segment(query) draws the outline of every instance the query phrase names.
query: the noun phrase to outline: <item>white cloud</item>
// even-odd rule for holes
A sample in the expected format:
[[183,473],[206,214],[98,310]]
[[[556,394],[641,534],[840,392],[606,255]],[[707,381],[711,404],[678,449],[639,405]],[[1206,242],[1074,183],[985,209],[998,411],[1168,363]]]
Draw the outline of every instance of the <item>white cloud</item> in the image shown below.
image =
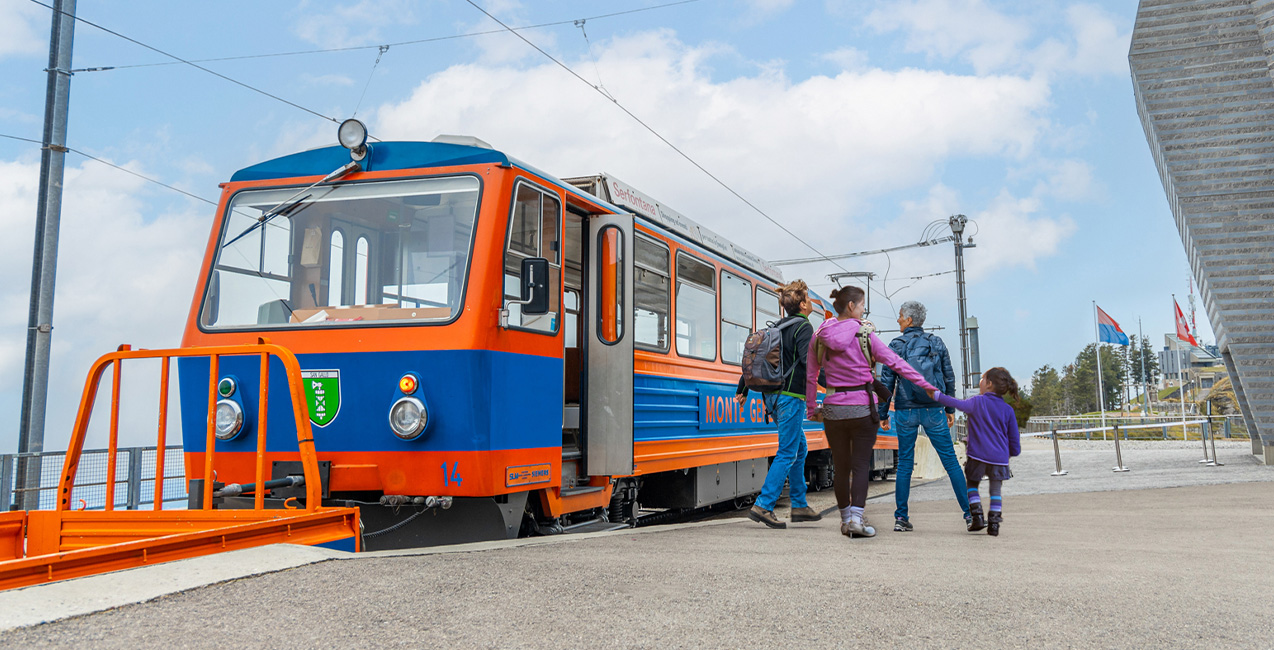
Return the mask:
[[978,279],[1013,268],[1035,269],[1035,260],[1056,254],[1062,242],[1071,236],[1076,230],[1075,222],[1067,216],[1051,217],[1039,214],[1042,209],[1042,201],[1033,197],[1018,198],[1003,190],[985,209],[969,215],[977,224],[967,230],[974,238],[978,248],[967,257],[967,266],[971,279]]
[[[1033,21],[997,10],[984,0],[910,0],[887,3],[868,14],[865,22],[879,32],[903,32],[907,51],[927,54],[931,58],[966,61],[980,74],[1002,71],[1050,74],[1065,72],[1087,75],[1126,74],[1131,25],[1101,8],[1087,4],[1072,4],[1063,9],[1065,29],[1053,32],[1053,25],[1064,21],[1061,17],[1042,13]],[[1032,45],[1032,36],[1036,30],[1050,34],[1037,44]]]
[[[1049,89],[1039,81],[1003,76],[974,77],[911,69],[846,71],[833,77],[817,76],[795,84],[775,68],[714,83],[704,68],[712,50],[685,46],[667,32],[649,32],[598,44],[599,65],[610,90],[627,107],[683,150],[787,226],[825,238],[852,233],[854,218],[875,196],[929,182],[936,166],[953,156],[1003,156],[1015,159],[1030,153],[1045,124],[1039,113],[1048,105]],[[428,139],[439,133],[469,133],[548,171],[563,176],[609,171],[720,232],[730,232],[741,244],[773,258],[809,255],[809,251],[777,231],[591,89],[548,62],[528,67],[471,64],[455,66],[428,77],[404,102],[384,106],[375,113],[373,132],[387,139]],[[590,62],[574,61],[570,65],[585,70]]]
[[903,31],[906,35],[906,50],[948,59],[961,58],[966,60],[980,73],[1014,67],[1019,62],[1021,50],[1031,31],[1028,21],[1006,15],[992,8],[983,0],[912,0],[904,2],[890,2],[868,14],[866,23],[880,32]]
[[47,34],[50,17],[49,11],[25,0],[0,0],[0,57],[15,55],[28,55],[46,52],[48,47],[47,39],[41,36],[40,25],[44,24],[44,33]]
[[293,32],[303,40],[325,48],[359,46],[383,42],[382,28],[414,23],[413,3],[403,0],[362,0],[355,3],[319,3],[303,2],[296,11],[298,17],[293,26]]
[[834,64],[847,71],[858,71],[867,68],[869,58],[867,53],[856,48],[850,47],[843,47],[823,55],[822,58]]
[[[179,345],[206,239],[210,205],[180,214],[147,215],[142,212],[144,188],[143,180],[90,161],[66,170],[58,256],[46,445],[49,450],[63,448],[73,422],[85,377],[93,360],[123,343],[152,348]],[[0,188],[0,228],[11,235],[0,239],[0,277],[20,279],[0,287],[0,302],[11,307],[0,312],[0,400],[16,420],[23,375],[30,273],[38,174],[37,163],[0,162],[0,172],[7,180]],[[126,371],[125,385],[129,396],[145,396],[125,411],[153,424],[157,398],[155,384],[141,385],[138,375]],[[125,444],[153,444],[152,433]],[[136,163],[124,166],[141,171]],[[171,430],[180,431],[174,420]]]

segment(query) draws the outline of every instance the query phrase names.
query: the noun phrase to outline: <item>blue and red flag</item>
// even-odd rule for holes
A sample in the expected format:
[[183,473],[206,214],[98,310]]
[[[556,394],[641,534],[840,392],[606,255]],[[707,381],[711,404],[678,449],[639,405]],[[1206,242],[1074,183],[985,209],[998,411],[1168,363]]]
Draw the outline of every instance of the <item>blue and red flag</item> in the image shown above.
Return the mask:
[[1097,306],[1097,317],[1099,337],[1100,342],[1108,343],[1125,346],[1129,345],[1129,340],[1116,321]]

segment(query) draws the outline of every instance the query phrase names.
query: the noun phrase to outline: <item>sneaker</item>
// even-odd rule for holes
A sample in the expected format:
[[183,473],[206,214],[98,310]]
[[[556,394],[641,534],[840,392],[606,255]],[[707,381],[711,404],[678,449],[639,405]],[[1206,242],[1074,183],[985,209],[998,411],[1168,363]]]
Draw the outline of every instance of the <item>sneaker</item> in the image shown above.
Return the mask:
[[764,524],[769,527],[777,529],[782,529],[786,528],[786,523],[778,519],[772,511],[763,509],[755,505],[748,511],[748,517],[752,520]]
[[910,532],[914,530],[913,526],[907,518],[897,517],[895,519],[894,532]]
[[822,515],[808,506],[800,508],[792,508],[790,518],[793,523],[802,522],[812,522],[821,520]]
[[860,521],[853,520],[847,523],[842,523],[841,530],[842,534],[852,538],[857,537],[865,537],[869,538],[875,536],[875,530],[864,520]]

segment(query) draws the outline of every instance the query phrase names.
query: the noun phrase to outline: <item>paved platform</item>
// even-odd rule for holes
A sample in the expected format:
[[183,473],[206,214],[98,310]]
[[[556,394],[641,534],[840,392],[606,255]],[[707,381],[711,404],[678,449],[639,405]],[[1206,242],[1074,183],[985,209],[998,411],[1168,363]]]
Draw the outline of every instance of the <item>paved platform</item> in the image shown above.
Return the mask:
[[[742,519],[574,536],[328,561],[198,588],[99,613],[0,633],[3,647],[247,647],[318,646],[399,647],[559,647],[571,645],[614,647],[888,647],[898,644],[940,646],[1270,647],[1274,629],[1260,604],[1274,588],[1267,552],[1274,534],[1274,468],[1237,466],[1232,478],[1254,482],[1128,490],[1103,488],[1104,476],[1074,478],[1103,491],[1029,494],[1031,462],[1051,461],[1051,449],[1027,451],[1005,493],[1006,522],[1000,538],[966,533],[950,499],[914,502],[915,533],[882,532],[872,540],[850,540],[838,534],[834,518],[774,531]],[[1174,449],[1140,451],[1142,473],[1158,465],[1180,468],[1171,475],[1230,471],[1220,468],[1182,467]],[[893,509],[887,494],[868,503],[868,516],[885,527]],[[1066,485],[1070,478],[1045,477],[1041,485]],[[915,488],[920,490],[951,490],[941,482]]]

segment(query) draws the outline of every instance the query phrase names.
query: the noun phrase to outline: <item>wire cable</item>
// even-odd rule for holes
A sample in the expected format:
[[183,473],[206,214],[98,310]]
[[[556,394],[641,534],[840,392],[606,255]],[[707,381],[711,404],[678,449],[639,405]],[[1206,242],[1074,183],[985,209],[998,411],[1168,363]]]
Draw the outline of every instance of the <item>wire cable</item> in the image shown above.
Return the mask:
[[[190,59],[190,62],[199,63],[243,60],[355,51],[430,43],[501,33],[506,29],[494,29],[466,33],[396,42],[377,45],[353,46],[258,54],[198,59]],[[591,20],[596,20],[649,11],[698,2],[703,0],[679,0],[679,1],[576,19],[563,20],[512,28],[519,31],[565,25]],[[166,61],[153,63],[90,67],[72,70],[72,72],[92,72],[175,65],[180,63],[173,61]]]
[[574,77],[608,99],[617,107],[649,132],[739,200],[784,232],[817,254],[821,259],[832,263],[842,270],[848,272],[843,266],[829,258],[811,244],[765,212],[703,166],[611,96],[598,86],[593,84],[562,62],[509,26],[472,0],[466,2],[540,53]]
[[[218,205],[216,202],[186,191],[158,180],[128,169],[74,148],[64,147],[67,152],[71,152],[112,168],[119,170],[151,183],[158,185],[192,198],[214,206]],[[0,134],[0,138],[3,138],[27,142],[39,145],[43,148],[52,148],[52,145],[48,145],[38,140],[4,134]]]
[[320,118],[339,124],[339,120],[268,92],[214,71],[198,64],[142,42],[76,15],[60,10],[39,0],[28,0],[35,4],[60,13],[75,20],[154,52],[173,59],[177,62],[185,64],[224,80],[288,105]]

